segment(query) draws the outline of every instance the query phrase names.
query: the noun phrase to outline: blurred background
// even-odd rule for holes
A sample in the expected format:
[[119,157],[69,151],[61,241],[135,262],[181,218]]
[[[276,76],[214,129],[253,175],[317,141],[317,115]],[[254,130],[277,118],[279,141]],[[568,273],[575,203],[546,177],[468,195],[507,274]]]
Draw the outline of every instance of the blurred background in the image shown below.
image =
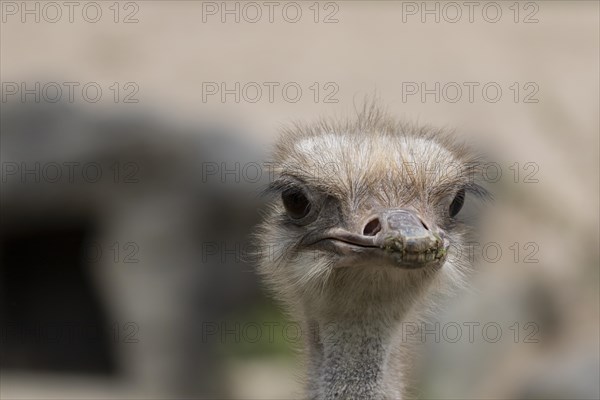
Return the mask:
[[0,397],[4,399],[167,398],[300,398],[299,334],[262,287],[253,270],[251,231],[264,205],[259,192],[271,177],[267,154],[280,126],[298,119],[350,115],[365,96],[377,96],[393,116],[414,122],[449,128],[486,152],[492,161],[485,180],[496,200],[484,217],[482,239],[473,247],[480,260],[471,288],[449,298],[424,327],[412,392],[422,398],[600,398],[599,226],[599,5],[596,1],[434,2],[371,1],[287,2],[116,1],[88,2],[1,1],[0,50],[1,105],[0,352]]

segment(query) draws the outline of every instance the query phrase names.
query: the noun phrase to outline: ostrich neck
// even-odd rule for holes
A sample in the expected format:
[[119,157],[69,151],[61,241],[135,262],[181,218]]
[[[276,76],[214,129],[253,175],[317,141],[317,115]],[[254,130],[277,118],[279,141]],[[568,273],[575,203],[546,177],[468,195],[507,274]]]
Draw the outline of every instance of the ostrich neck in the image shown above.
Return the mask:
[[392,398],[397,399],[401,397],[401,375],[389,362],[394,349],[394,345],[397,329],[402,319],[400,315],[392,316],[370,310],[360,315],[326,318],[310,322],[312,331],[318,331],[318,335],[313,335],[308,344],[309,355],[309,397],[316,399],[377,399]]

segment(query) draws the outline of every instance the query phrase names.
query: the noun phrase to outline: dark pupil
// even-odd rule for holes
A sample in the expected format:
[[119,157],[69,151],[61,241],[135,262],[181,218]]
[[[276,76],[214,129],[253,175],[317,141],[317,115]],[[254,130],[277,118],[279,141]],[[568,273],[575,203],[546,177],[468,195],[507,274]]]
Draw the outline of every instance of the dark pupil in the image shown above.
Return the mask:
[[294,219],[298,219],[303,217],[307,215],[310,210],[310,203],[307,198],[300,190],[296,189],[288,189],[282,193],[282,198],[284,206],[289,216]]
[[450,216],[453,217],[457,215],[459,213],[463,206],[465,197],[465,189],[460,189],[451,204],[449,210]]

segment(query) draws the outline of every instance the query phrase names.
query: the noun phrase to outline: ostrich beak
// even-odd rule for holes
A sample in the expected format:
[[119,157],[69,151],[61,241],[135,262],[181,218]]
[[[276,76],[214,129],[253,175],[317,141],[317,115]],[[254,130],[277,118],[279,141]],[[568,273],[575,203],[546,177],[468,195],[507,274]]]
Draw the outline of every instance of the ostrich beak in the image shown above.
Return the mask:
[[412,269],[420,268],[431,265],[440,265],[444,262],[450,243],[441,229],[433,229],[427,224],[413,211],[404,209],[384,211],[367,223],[360,234],[350,232],[344,229],[338,228],[331,229],[311,243],[321,248],[332,251],[341,256],[339,266],[361,265],[381,261],[401,268]]
[[384,213],[382,233],[378,239],[378,244],[402,265],[414,268],[445,259],[449,243],[443,231],[439,229],[433,230],[415,213],[404,209],[391,211]]

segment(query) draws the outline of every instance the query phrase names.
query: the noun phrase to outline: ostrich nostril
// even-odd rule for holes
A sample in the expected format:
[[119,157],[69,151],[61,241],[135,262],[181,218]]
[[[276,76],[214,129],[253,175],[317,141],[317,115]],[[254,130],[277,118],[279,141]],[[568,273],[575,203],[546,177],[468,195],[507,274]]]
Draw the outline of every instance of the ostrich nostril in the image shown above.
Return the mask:
[[381,226],[379,218],[374,218],[366,224],[363,230],[363,234],[366,236],[374,236],[379,232],[381,231]]
[[419,217],[419,221],[420,221],[422,226],[427,230],[429,230],[429,228],[427,224]]

